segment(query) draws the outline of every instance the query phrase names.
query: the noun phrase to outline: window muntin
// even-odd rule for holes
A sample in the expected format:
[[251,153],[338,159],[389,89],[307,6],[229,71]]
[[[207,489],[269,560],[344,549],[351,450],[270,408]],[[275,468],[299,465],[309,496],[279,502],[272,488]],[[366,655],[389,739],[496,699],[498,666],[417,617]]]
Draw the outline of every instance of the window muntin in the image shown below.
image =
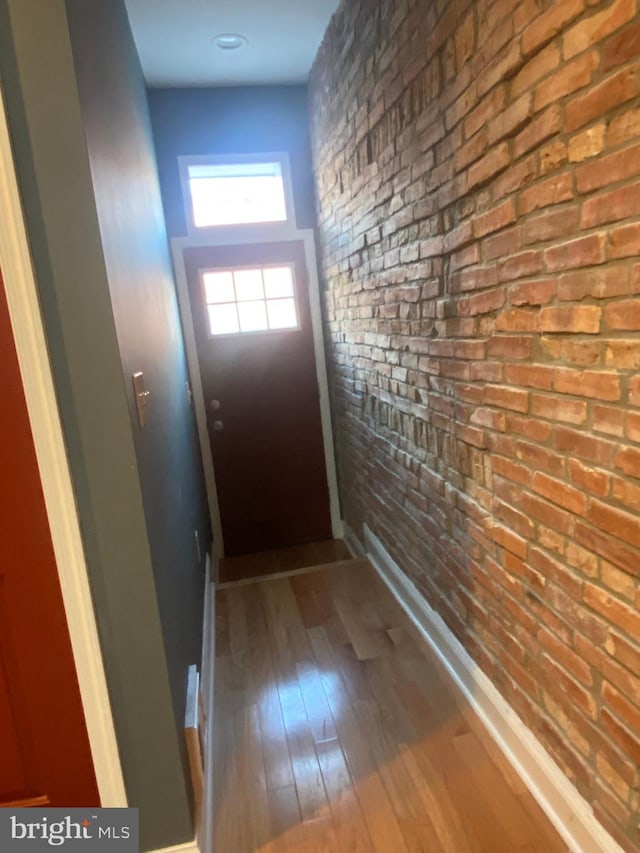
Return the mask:
[[291,330],[300,328],[295,293],[293,266],[288,265],[277,266],[211,270],[201,273],[207,309],[210,336]]

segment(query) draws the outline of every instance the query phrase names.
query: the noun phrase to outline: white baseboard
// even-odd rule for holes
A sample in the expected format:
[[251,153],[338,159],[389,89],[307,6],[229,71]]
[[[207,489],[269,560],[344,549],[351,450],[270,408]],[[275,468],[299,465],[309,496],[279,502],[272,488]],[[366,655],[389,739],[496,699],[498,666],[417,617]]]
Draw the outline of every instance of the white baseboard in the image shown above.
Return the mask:
[[[573,853],[625,853],[596,819],[590,805],[577,791],[543,747],[448,628],[443,620],[427,603],[411,581],[393,560],[375,534],[365,525],[365,548],[359,543],[351,530],[345,540],[352,550],[366,552],[372,564],[446,668],[489,732]],[[352,547],[351,538],[356,539],[357,547]]]
[[360,558],[366,556],[366,552],[365,548],[350,526],[343,520],[343,539],[349,550],[354,558]]
[[199,849],[212,853],[214,848],[213,803],[214,712],[215,680],[215,600],[217,573],[217,558],[213,556],[216,561],[213,578],[211,564],[208,560],[207,567],[203,639],[202,669],[203,683],[203,693],[206,712],[206,731],[204,741],[204,794],[202,810],[196,835],[201,845],[193,853],[199,853]]

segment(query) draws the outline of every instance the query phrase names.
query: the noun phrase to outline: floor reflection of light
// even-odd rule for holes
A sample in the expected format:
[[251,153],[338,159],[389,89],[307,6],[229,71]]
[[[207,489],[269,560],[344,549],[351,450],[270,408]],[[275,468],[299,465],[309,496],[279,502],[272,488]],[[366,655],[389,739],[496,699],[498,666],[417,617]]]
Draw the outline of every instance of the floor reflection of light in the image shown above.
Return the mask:
[[257,694],[257,703],[260,714],[261,732],[264,740],[280,741],[284,734],[285,723],[287,732],[293,735],[309,729],[312,720],[318,722],[323,704],[326,710],[324,722],[328,736],[334,728],[334,719],[338,719],[343,706],[341,677],[332,671],[322,671],[313,666],[306,670],[301,669],[294,678],[279,681],[276,685],[269,685]]

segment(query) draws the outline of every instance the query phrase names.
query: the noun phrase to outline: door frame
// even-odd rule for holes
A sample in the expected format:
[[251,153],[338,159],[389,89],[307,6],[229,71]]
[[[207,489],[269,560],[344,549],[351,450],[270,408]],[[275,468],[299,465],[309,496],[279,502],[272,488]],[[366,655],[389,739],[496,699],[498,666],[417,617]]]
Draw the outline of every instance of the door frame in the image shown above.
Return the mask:
[[39,304],[7,120],[3,94],[0,80],[0,219],[4,224],[0,232],[0,259],[12,328],[35,448],[59,579],[101,804],[105,807],[127,807],[127,800],[111,707],[73,489]]
[[329,495],[329,504],[332,534],[335,539],[342,538],[344,531],[340,508],[333,433],[326,366],[314,231],[310,229],[297,229],[290,224],[261,226],[247,226],[240,228],[225,228],[222,233],[216,233],[215,229],[203,229],[203,233],[173,238],[171,242],[179,307],[182,320],[187,358],[191,381],[191,390],[195,411],[214,538],[213,554],[218,560],[224,556],[224,544],[213,462],[207,424],[207,417],[196,345],[193,318],[188,288],[184,251],[191,248],[210,248],[298,241],[303,243],[307,273],[316,374],[318,384],[325,465]]

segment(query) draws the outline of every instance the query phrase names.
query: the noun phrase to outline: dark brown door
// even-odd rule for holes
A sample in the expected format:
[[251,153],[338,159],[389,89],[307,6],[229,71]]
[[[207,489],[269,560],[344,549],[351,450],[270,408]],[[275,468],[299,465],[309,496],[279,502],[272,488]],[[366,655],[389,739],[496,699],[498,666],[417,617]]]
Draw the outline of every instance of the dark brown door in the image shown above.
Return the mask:
[[231,556],[331,537],[330,514],[304,248],[302,240],[276,243],[185,249],[185,260],[220,511],[226,556]]
[[0,807],[14,805],[64,807],[100,805],[97,789],[42,490],[2,281],[0,276],[0,387],[4,396],[0,424]]

